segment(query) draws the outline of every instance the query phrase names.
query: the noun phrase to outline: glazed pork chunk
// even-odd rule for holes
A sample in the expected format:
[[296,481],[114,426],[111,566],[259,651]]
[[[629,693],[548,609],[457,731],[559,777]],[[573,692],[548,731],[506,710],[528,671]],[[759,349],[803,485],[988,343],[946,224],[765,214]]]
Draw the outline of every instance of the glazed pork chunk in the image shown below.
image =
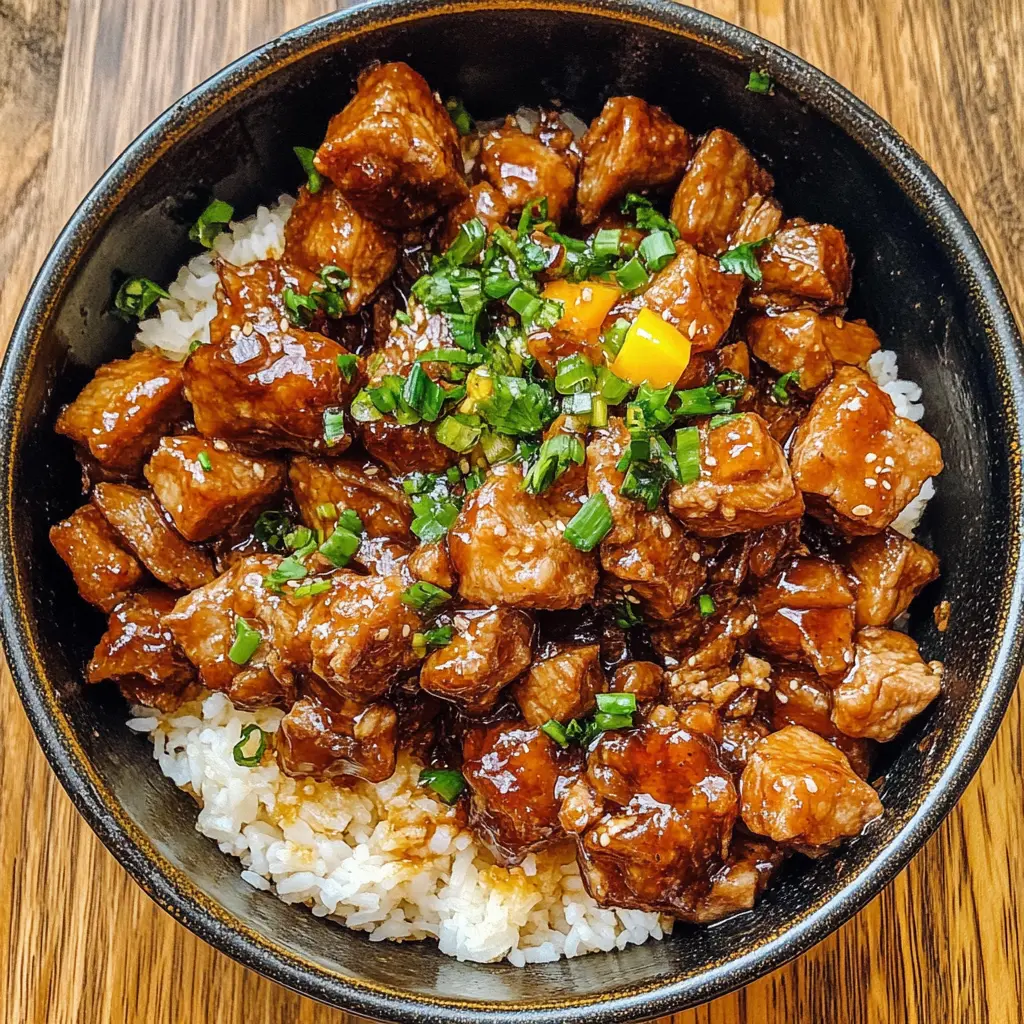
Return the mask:
[[942,459],[938,443],[916,423],[897,415],[891,399],[862,370],[847,366],[839,369],[829,384],[818,394],[807,416],[796,432],[791,457],[794,481],[804,494],[809,513],[850,536],[879,533],[892,523],[918,492],[926,479],[942,471]]
[[693,922],[706,924],[719,920],[741,911],[751,909],[784,858],[782,852],[774,843],[743,836],[733,842],[727,861],[711,880],[711,889],[697,906],[690,918]]
[[489,727],[478,726],[467,731],[463,744],[463,773],[471,791],[469,819],[474,831],[503,864],[518,864],[528,853],[544,848],[566,835],[559,821],[559,812],[565,792],[582,769],[582,758],[577,748],[562,749],[539,728],[530,728],[522,722],[501,722]]
[[559,644],[528,666],[529,671],[513,686],[512,691],[526,721],[530,726],[540,726],[551,719],[562,722],[585,715],[594,709],[596,694],[606,689],[599,644]]
[[438,101],[425,80],[404,62],[394,62],[369,68],[360,75],[356,94],[346,107],[330,120],[325,138],[314,159],[317,170],[328,177],[361,214],[389,227],[401,229],[422,223],[442,209],[468,195],[457,131],[443,105]]
[[628,192],[673,185],[682,177],[692,152],[692,143],[688,132],[672,120],[662,109],[634,96],[611,97],[580,141],[582,160],[577,196],[578,216],[583,225],[595,223],[606,205]]
[[55,427],[56,431],[69,437],[99,466],[101,473],[116,477],[136,478],[145,460],[160,438],[189,416],[189,408],[184,396],[181,364],[164,358],[154,351],[134,353],[129,359],[111,361],[101,366],[76,399],[61,412]]
[[851,261],[843,232],[829,224],[811,224],[801,219],[795,219],[785,223],[772,237],[769,243],[758,251],[758,264],[763,277],[751,299],[754,305],[777,309],[795,307],[810,304],[823,308],[844,306],[851,287]]

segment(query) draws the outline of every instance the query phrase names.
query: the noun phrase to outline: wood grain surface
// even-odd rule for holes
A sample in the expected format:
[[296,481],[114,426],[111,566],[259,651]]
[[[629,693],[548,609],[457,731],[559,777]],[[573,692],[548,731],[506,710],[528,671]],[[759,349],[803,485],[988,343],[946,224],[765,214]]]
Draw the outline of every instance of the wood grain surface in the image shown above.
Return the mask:
[[[7,1024],[58,1024],[112,1022],[252,1024],[344,1021],[346,1017],[278,987],[218,954],[156,908],[130,880],[77,815],[47,767],[4,668],[0,692],[0,1021]],[[1011,1024],[1024,1018],[1021,939],[1024,929],[1024,798],[1021,701],[1018,693],[985,764],[954,812],[905,872],[860,915],[801,959],[734,994],[673,1018],[679,1024],[857,1024],[888,1022]],[[0,339],[6,339],[33,273],[69,212],[124,145],[170,102],[228,61],[280,32],[335,7],[327,0],[0,0]],[[752,29],[822,67],[891,121],[946,181],[982,237],[1019,319],[1024,306],[1024,277],[1017,271],[1024,227],[1024,73],[1024,0],[706,0],[696,6]]]

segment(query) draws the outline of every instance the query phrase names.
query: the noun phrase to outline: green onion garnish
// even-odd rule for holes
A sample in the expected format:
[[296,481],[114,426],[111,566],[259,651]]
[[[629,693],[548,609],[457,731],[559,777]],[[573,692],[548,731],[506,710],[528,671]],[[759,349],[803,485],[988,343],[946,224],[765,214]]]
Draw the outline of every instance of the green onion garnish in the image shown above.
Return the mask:
[[212,470],[212,463],[208,451],[202,449],[197,456],[197,462],[204,471],[208,472]]
[[445,252],[444,258],[451,266],[463,266],[470,262],[484,250],[487,238],[487,231],[482,221],[475,217],[461,224],[455,239]]
[[465,476],[464,483],[466,494],[471,493],[482,485],[486,477],[485,471],[478,466]]
[[327,502],[317,505],[315,510],[316,514],[319,519],[331,521],[337,519],[338,515],[337,509],[334,503]]
[[754,242],[745,242],[723,253],[719,258],[719,263],[722,270],[727,273],[744,275],[753,282],[758,283],[762,281],[763,275],[756,257],[756,250],[764,245],[770,240],[766,237]]
[[126,319],[131,317],[140,318],[144,317],[153,304],[161,297],[169,297],[169,293],[150,279],[143,277],[132,277],[123,282],[115,295],[114,304],[117,311]]
[[297,599],[305,598],[327,592],[331,589],[331,583],[327,580],[319,580],[307,584],[303,584],[291,591],[291,596]]
[[236,665],[245,665],[252,657],[262,640],[262,634],[257,630],[250,627],[242,617],[236,617],[235,624],[235,639],[228,653],[229,659]]
[[426,646],[434,648],[439,648],[445,646],[451,642],[453,637],[453,628],[450,626],[442,626],[422,633]]
[[299,526],[287,534],[284,539],[286,547],[293,551],[297,551],[309,545],[313,537],[312,531],[307,526]]
[[592,390],[596,382],[596,375],[592,363],[585,356],[574,354],[559,360],[556,367],[555,388],[559,394],[568,395],[577,392]]
[[735,398],[721,395],[713,385],[676,392],[676,397],[679,403],[676,409],[676,416],[698,416],[732,412],[735,406]]
[[437,610],[451,600],[452,595],[443,589],[425,581],[416,581],[401,594],[401,601],[422,614],[429,614]]
[[358,366],[358,356],[350,354],[339,354],[336,358],[336,363],[343,376],[347,382],[351,382]]
[[709,430],[716,429],[741,418],[743,413],[731,413],[727,414],[713,416],[710,420],[708,426]]
[[772,393],[774,399],[779,405],[786,406],[790,403],[789,385],[797,386],[800,376],[800,370],[793,370],[787,372],[780,376],[773,386]]
[[590,416],[593,406],[593,395],[586,391],[566,396],[562,403],[562,412],[567,416]]
[[606,367],[601,367],[597,372],[597,388],[602,398],[610,405],[617,405],[624,401],[633,389],[633,384],[619,377]]
[[307,569],[296,557],[290,556],[282,561],[277,568],[273,570],[263,578],[263,587],[275,593],[281,593],[283,584],[288,581],[304,578],[307,574]]
[[593,720],[596,730],[600,732],[633,727],[633,722],[632,715],[626,714],[611,714],[599,712],[594,715]]
[[597,428],[608,426],[608,404],[606,400],[599,395],[594,395],[592,399],[591,407],[590,426]]
[[229,204],[220,200],[214,199],[200,215],[189,231],[189,238],[207,248],[212,247],[217,235],[227,227],[233,214],[233,207]]
[[676,431],[675,440],[675,454],[678,471],[678,482],[683,485],[691,483],[698,479],[700,475],[700,440],[698,427],[684,427]]
[[627,600],[623,600],[612,605],[613,617],[615,622],[621,629],[628,630],[641,625],[644,621],[637,608],[633,603]]
[[572,463],[582,465],[585,459],[585,448],[580,439],[574,435],[558,434],[542,442],[535,461],[522,480],[521,489],[532,494],[540,494],[549,488],[559,476],[566,472]]
[[256,539],[269,550],[283,550],[285,536],[292,531],[292,525],[287,515],[281,511],[267,511],[260,514],[253,527],[253,533]]
[[404,311],[397,311],[394,315],[395,319],[398,323],[406,326],[411,325],[413,321],[411,315]]
[[643,265],[638,257],[634,256],[617,271],[615,275],[619,286],[625,291],[629,292],[637,290],[648,283],[649,277]]
[[340,568],[346,565],[359,548],[361,541],[361,535],[339,525],[319,547],[318,551],[336,567]]
[[459,134],[462,136],[469,134],[473,131],[473,120],[465,108],[461,100],[456,97],[451,97],[446,101],[445,106]]
[[357,534],[363,532],[364,528],[361,518],[354,510],[346,508],[339,514],[337,523],[338,527],[345,529]]
[[564,531],[564,538],[578,550],[585,552],[591,552],[611,529],[613,522],[606,496],[602,492],[591,495],[579,511],[569,520]]
[[674,240],[679,237],[678,228],[669,220],[656,210],[650,198],[635,193],[627,193],[621,205],[621,212],[625,214],[633,212],[636,226],[640,231],[666,231]]
[[631,322],[623,317],[619,317],[603,336],[602,345],[612,359],[617,356],[623,344]]
[[477,411],[492,428],[500,433],[516,436],[528,436],[542,431],[557,415],[550,394],[541,384],[518,377],[499,375],[493,377],[493,390],[490,396],[479,401]]
[[569,741],[565,728],[561,723],[554,719],[550,719],[541,726],[541,730],[562,748],[568,747]]
[[[237,765],[247,767],[258,767],[266,749],[266,735],[260,727],[254,723],[249,723],[242,728],[240,741],[232,748],[233,759]],[[259,738],[257,747],[253,753],[247,756],[244,752],[249,740],[254,734],[258,734]]]
[[596,701],[598,710],[605,713],[617,715],[628,715],[634,713],[637,709],[636,694],[627,692],[610,692],[596,694]]
[[303,327],[308,326],[314,316],[319,310],[319,305],[314,297],[298,292],[287,286],[282,293],[286,316],[290,322],[296,326]]
[[295,146],[293,150],[307,176],[307,190],[312,194],[318,193],[322,185],[322,180],[321,176],[314,166],[315,151],[309,148]]
[[697,597],[698,609],[702,617],[707,617],[713,615],[716,609],[715,602],[710,594],[702,593]]
[[415,362],[403,385],[401,397],[409,407],[417,412],[426,422],[435,422],[445,401],[445,390],[431,379],[420,362]]
[[630,464],[620,487],[620,493],[624,496],[644,503],[648,511],[653,511],[657,506],[664,488],[670,477],[670,471],[662,464],[645,461],[635,461]]
[[346,435],[344,413],[339,410],[328,410],[323,413],[324,437],[326,443],[329,447],[340,442]]
[[765,72],[754,70],[750,70],[746,89],[751,92],[764,95],[769,93],[772,87],[773,82],[771,77]]
[[456,452],[463,453],[470,451],[480,439],[482,428],[478,417],[470,414],[454,413],[440,422],[434,432],[437,440],[443,445]]
[[642,241],[639,247],[639,253],[651,274],[660,270],[676,255],[674,241],[668,231],[659,230],[651,233]]
[[593,251],[596,257],[619,256],[622,239],[621,229],[601,229],[595,234],[592,245]]
[[460,771],[451,769],[424,768],[419,775],[419,783],[428,787],[445,803],[452,804],[457,800],[466,787],[466,780]]

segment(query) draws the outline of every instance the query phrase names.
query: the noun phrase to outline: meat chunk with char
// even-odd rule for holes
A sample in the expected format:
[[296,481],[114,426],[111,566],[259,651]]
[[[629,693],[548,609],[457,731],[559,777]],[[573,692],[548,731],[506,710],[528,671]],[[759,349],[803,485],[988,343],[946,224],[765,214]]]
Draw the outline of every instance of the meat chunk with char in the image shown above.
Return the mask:
[[532,655],[533,621],[531,615],[516,609],[499,607],[469,619],[465,628],[454,634],[451,642],[428,656],[420,672],[420,686],[429,693],[454,703],[469,714],[483,714],[495,705],[502,689],[529,667]]
[[103,364],[73,402],[64,408],[57,419],[54,430],[71,438],[108,474],[126,477],[137,477],[143,463],[160,438],[189,416],[189,408],[184,396],[181,364],[164,358],[156,352],[148,350],[136,353],[127,359],[113,361]]
[[673,518],[660,509],[650,511],[642,504],[620,494],[624,473],[616,467],[630,443],[630,436],[621,418],[611,417],[606,428],[594,431],[587,449],[587,476],[589,493],[604,493],[612,515],[613,527],[601,542],[599,550],[602,569],[639,598],[645,612],[658,619],[668,619],[692,601],[704,582],[705,570],[699,555],[699,543],[685,532]]
[[785,563],[782,569],[758,588],[754,600],[757,617],[756,637],[762,648],[783,658],[808,664],[822,675],[844,675],[853,661],[854,597],[845,573],[840,566],[821,558],[796,556]]
[[907,609],[919,591],[939,576],[939,559],[931,551],[888,528],[882,533],[853,539],[836,553],[850,573],[856,597],[856,626],[887,626]]
[[654,661],[629,661],[616,667],[608,685],[609,692],[633,693],[638,703],[646,703],[660,698],[664,679],[664,669]]
[[408,570],[415,578],[429,582],[443,589],[451,591],[456,586],[457,581],[448,552],[446,541],[441,541],[420,544],[411,554],[408,561]]
[[[198,542],[229,531],[252,518],[282,489],[286,476],[285,465],[276,458],[260,456],[254,457],[232,450],[222,443],[212,443],[196,435],[164,438],[144,468],[145,475],[161,504],[171,517],[179,533],[189,541]],[[202,462],[208,462],[210,469],[205,469]]]
[[782,207],[773,197],[756,194],[750,197],[744,205],[735,228],[729,235],[727,248],[733,248],[745,244],[759,243],[775,234],[783,219]]
[[824,316],[812,309],[799,309],[772,316],[755,316],[746,324],[746,337],[755,356],[781,373],[799,371],[797,386],[804,392],[814,391],[831,377],[836,363],[865,366],[871,355],[879,349],[880,343],[874,331],[862,322],[844,320],[840,317]]
[[86,676],[89,683],[114,682],[129,701],[169,712],[200,693],[194,667],[178,648],[169,629],[162,623],[162,616],[172,610],[176,599],[171,592],[156,587],[133,593],[118,604],[110,616],[107,630],[101,638],[87,667]]
[[850,291],[852,262],[843,232],[830,224],[811,224],[801,219],[787,221],[772,237],[770,243],[758,251],[758,264],[763,277],[751,298],[752,305],[773,308],[787,308],[811,304],[824,308],[844,306]]
[[540,726],[552,719],[562,722],[587,714],[595,707],[595,695],[607,689],[602,668],[600,644],[559,644],[528,666],[529,671],[513,686],[512,691],[526,721],[530,726]]
[[804,493],[809,513],[851,536],[879,533],[891,524],[916,495],[926,479],[940,473],[943,465],[939,444],[917,424],[896,414],[892,399],[861,370],[844,365],[816,398],[795,436],[790,457],[794,480]]
[[785,453],[770,433],[764,420],[755,413],[747,413],[714,427],[707,421],[700,425],[699,477],[690,483],[670,485],[668,501],[670,512],[694,533],[706,537],[721,537],[799,519],[804,511],[803,497],[795,485]]
[[486,181],[472,186],[467,197],[448,210],[439,239],[442,248],[446,248],[454,242],[459,232],[461,225],[475,218],[481,221],[489,234],[497,227],[505,224],[510,216],[509,204],[502,192]]
[[677,256],[653,277],[652,282],[642,296],[642,304],[656,313],[690,339],[692,350],[697,353],[713,350],[731,325],[744,281],[743,276],[724,272],[717,261],[699,252],[685,240],[675,242]]
[[884,742],[894,739],[908,722],[922,712],[940,693],[942,663],[935,661],[925,664],[913,639],[899,632],[872,626],[863,628],[857,633],[854,663],[848,674],[833,692],[832,722],[847,736],[865,737]]
[[740,781],[741,812],[743,823],[750,831],[776,841],[812,849],[827,846],[842,838],[858,835],[868,823],[881,815],[883,808],[876,791],[854,773],[845,755],[826,740],[800,726],[792,725],[773,733],[760,742],[748,761]]
[[469,729],[464,737],[462,771],[471,791],[469,822],[476,835],[503,864],[518,864],[528,853],[547,847],[565,836],[559,820],[559,812],[565,792],[582,769],[582,758],[577,748],[562,749],[538,728],[530,728],[523,722],[513,721]]
[[465,600],[485,605],[500,603],[527,608],[556,610],[578,608],[593,598],[599,575],[594,555],[578,551],[563,536],[564,526],[580,507],[578,497],[564,492],[561,479],[543,495],[532,495],[521,490],[522,471],[517,465],[495,465],[482,485],[469,495],[447,538],[452,563],[460,578],[459,593]]
[[715,128],[702,139],[673,198],[671,216],[683,239],[707,256],[716,256],[727,248],[731,237],[743,220],[748,201],[755,196],[766,196],[774,186],[773,177],[759,166],[745,146],[731,132]]
[[371,67],[360,75],[356,94],[341,112],[332,117],[314,160],[317,170],[331,179],[348,201],[363,215],[391,228],[405,228],[422,223],[441,210],[467,196],[457,129],[423,77],[402,61]]
[[561,811],[562,826],[577,837],[577,857],[587,891],[601,905],[663,912],[691,920],[711,888],[711,879],[725,860],[738,810],[737,792],[730,772],[722,765],[714,739],[686,727],[673,710],[659,706],[636,729],[603,733],[589,754],[586,774],[569,789]]
[[299,265],[316,275],[326,266],[338,266],[349,275],[350,283],[344,294],[346,313],[357,313],[391,275],[398,263],[398,240],[394,233],[357,212],[338,188],[325,181],[315,194],[302,186],[285,228],[285,260]]
[[134,556],[122,546],[121,540],[98,509],[93,504],[86,504],[50,529],[49,536],[52,545],[71,571],[80,594],[88,602],[108,613],[144,578],[144,570]]
[[752,909],[758,897],[764,890],[783,859],[783,852],[771,842],[743,836],[733,842],[727,861],[712,878],[710,890],[700,903],[690,919],[696,923],[709,924],[740,912]]
[[131,486],[113,483],[98,483],[93,492],[92,501],[124,542],[158,581],[175,590],[190,590],[212,581],[215,575],[212,561],[206,552],[185,541],[177,531],[171,527],[151,493]]
[[688,132],[672,120],[662,109],[634,96],[611,97],[580,141],[580,148],[583,156],[577,193],[578,212],[581,223],[587,225],[596,222],[606,204],[630,191],[672,185],[680,179],[690,158],[693,147]]

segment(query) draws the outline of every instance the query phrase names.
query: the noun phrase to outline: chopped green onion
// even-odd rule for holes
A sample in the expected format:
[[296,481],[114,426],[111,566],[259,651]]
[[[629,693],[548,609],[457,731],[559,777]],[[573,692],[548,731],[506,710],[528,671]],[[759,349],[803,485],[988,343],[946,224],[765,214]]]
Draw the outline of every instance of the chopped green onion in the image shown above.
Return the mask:
[[478,466],[465,476],[464,480],[464,484],[467,495],[481,486],[486,478],[485,471]]
[[629,715],[637,711],[637,702],[635,693],[623,692],[597,693],[596,698],[597,707],[600,712],[616,715]]
[[321,176],[314,166],[315,151],[311,148],[295,146],[293,150],[307,176],[307,189],[309,193],[314,194],[318,192],[323,184]]
[[419,783],[428,787],[445,803],[453,805],[466,787],[466,780],[460,771],[451,769],[425,768],[420,772]]
[[189,231],[189,238],[207,248],[211,248],[217,235],[227,227],[233,214],[233,208],[229,203],[214,199],[200,215]]
[[549,488],[559,476],[566,472],[572,463],[582,465],[585,459],[585,447],[578,437],[568,434],[557,434],[542,443],[535,462],[525,475],[520,488],[530,494],[540,494]]
[[606,400],[598,395],[592,396],[590,422],[590,426],[597,428],[605,427],[608,423],[608,404]]
[[169,293],[150,279],[143,277],[132,277],[123,282],[115,295],[114,304],[117,311],[126,319],[131,317],[142,318],[160,297],[169,297]]
[[340,442],[346,435],[344,413],[339,410],[327,410],[323,413],[324,437],[326,444],[330,447]]
[[418,354],[417,361],[423,363],[434,362],[449,363],[461,366],[478,366],[484,361],[484,356],[480,353],[468,351],[461,348],[456,349],[432,349]]
[[472,314],[448,312],[445,315],[453,341],[462,349],[472,352],[477,346],[477,332],[478,314]]
[[619,285],[623,290],[628,292],[635,291],[648,283],[649,277],[643,265],[638,257],[634,256],[617,271],[615,275]]
[[314,297],[298,292],[287,286],[282,293],[286,316],[291,323],[300,327],[308,326],[313,317],[319,310],[320,306]]
[[746,242],[724,252],[719,258],[720,267],[724,272],[732,274],[742,274],[752,281],[758,283],[762,281],[763,275],[756,257],[756,250],[768,242],[770,238],[766,237],[754,242]]
[[611,714],[599,712],[594,715],[593,719],[594,725],[598,732],[620,729],[629,728],[633,726],[633,722],[632,715],[624,714]]
[[307,527],[303,525],[296,528],[292,531],[284,538],[286,547],[293,551],[297,551],[309,545],[313,537],[312,531]]
[[327,580],[319,580],[306,584],[304,584],[291,591],[291,596],[297,599],[301,599],[321,594],[331,590],[331,583]]
[[474,125],[472,117],[469,115],[460,98],[452,97],[446,101],[445,106],[460,136],[464,136],[470,134],[473,130]]
[[642,241],[639,247],[639,253],[651,274],[660,270],[676,255],[674,242],[669,232],[664,230],[659,230],[651,233]]
[[617,356],[625,340],[626,335],[631,325],[630,321],[620,316],[603,336],[602,343],[604,348],[613,359]]
[[536,223],[542,223],[548,219],[548,201],[546,196],[531,200],[527,202],[521,214],[517,227],[517,235],[520,242],[525,240]]
[[562,748],[568,747],[569,741],[565,728],[561,723],[554,719],[550,719],[541,726],[541,730],[550,738]]
[[627,193],[621,205],[621,212],[625,214],[634,213],[636,227],[642,231],[653,231],[662,230],[668,232],[673,239],[677,239],[679,235],[678,229],[672,222],[657,211],[649,198],[635,193]]
[[622,241],[622,231],[618,229],[601,229],[595,234],[592,245],[593,251],[596,257],[618,256]]
[[593,395],[587,391],[566,396],[562,403],[562,412],[567,416],[590,416],[593,406]]
[[789,385],[797,386],[800,378],[800,370],[793,370],[787,372],[780,376],[773,386],[772,393],[774,400],[780,405],[785,406],[790,403]]
[[324,266],[320,270],[318,275],[325,285],[330,288],[340,292],[345,290],[351,285],[351,279],[349,275],[343,268],[333,264]]
[[616,625],[625,630],[628,630],[638,626],[643,625],[643,618],[639,613],[637,607],[631,602],[627,600],[623,600],[612,605],[613,615]]
[[296,557],[290,556],[281,561],[278,567],[263,577],[263,587],[275,593],[281,593],[283,584],[289,581],[304,578],[307,574],[307,569]]
[[765,72],[755,70],[751,70],[749,74],[748,81],[746,87],[747,90],[757,94],[768,94],[771,90],[773,83],[772,78]]
[[698,427],[684,427],[676,431],[675,440],[675,454],[678,471],[678,479],[680,484],[685,485],[691,483],[700,477],[700,439]]
[[431,379],[420,362],[415,362],[403,385],[402,397],[406,404],[418,413],[426,422],[435,422],[445,401],[445,390]]
[[228,653],[228,659],[238,666],[247,664],[254,654],[262,641],[262,635],[258,630],[254,629],[241,617],[235,617],[235,639]]
[[338,526],[332,533],[319,547],[318,551],[335,566],[339,568],[344,567],[359,548],[361,541],[361,536],[346,528]]
[[618,405],[627,397],[633,389],[633,384],[619,377],[606,367],[601,367],[597,372],[597,388],[602,398],[610,405]]
[[[233,759],[237,765],[245,767],[256,767],[260,765],[266,748],[266,734],[256,723],[249,723],[242,728],[240,741],[232,749]],[[246,755],[245,751],[250,739],[254,734],[258,734],[259,738],[257,747],[252,754]]]
[[679,416],[696,416],[730,412],[735,408],[735,398],[722,396],[713,385],[708,386],[676,392],[676,397],[679,403],[675,414]]
[[563,533],[566,540],[578,550],[588,552],[592,551],[613,527],[613,521],[607,499],[603,493],[597,493],[590,496],[585,504],[568,522]]
[[493,377],[493,390],[491,395],[479,401],[477,411],[492,428],[500,433],[516,436],[528,436],[542,431],[556,416],[556,411],[550,395],[543,386],[520,377],[499,375]]
[[267,511],[260,514],[253,527],[253,533],[256,539],[269,550],[282,550],[284,546],[284,538],[292,529],[292,525],[286,514],[281,511]]
[[343,376],[347,382],[351,382],[358,366],[358,356],[350,354],[339,354],[336,358],[336,363]]
[[212,470],[212,463],[208,451],[202,449],[197,456],[197,462],[204,471],[208,472]]
[[316,506],[315,512],[318,518],[325,520],[336,520],[338,513],[335,504],[331,503],[322,503]]
[[430,649],[438,649],[445,646],[451,642],[453,635],[453,630],[451,626],[445,626],[422,632],[417,632],[412,635],[412,647],[422,656]]
[[338,518],[338,526],[357,534],[363,532],[364,528],[361,518],[354,510],[346,508],[340,514]]
[[653,511],[657,506],[665,485],[669,478],[669,471],[662,465],[645,461],[633,461],[629,466],[620,488],[620,493],[624,496],[644,503],[648,511]]
[[435,430],[435,438],[443,445],[456,452],[463,453],[470,451],[479,440],[482,432],[482,427],[479,422],[479,417],[460,413],[455,413],[448,416],[438,424]]
[[[350,408],[351,415],[357,423],[365,423],[381,419],[383,414],[377,409],[367,389],[361,389],[353,399]],[[344,434],[343,419],[340,425]]]
[[469,263],[484,250],[487,238],[487,231],[485,225],[477,216],[461,224],[455,239],[448,248],[444,255],[445,260],[452,266],[463,266]]
[[525,322],[532,321],[534,315],[541,309],[542,301],[539,297],[532,295],[520,286],[507,299],[508,304]]
[[703,593],[698,596],[697,602],[699,611],[702,617],[707,617],[713,615],[716,609],[715,602],[710,594]]
[[716,429],[741,418],[743,413],[729,413],[731,414],[717,415],[712,417],[709,422],[708,426],[709,430]]
[[404,311],[397,311],[394,315],[396,322],[405,326],[411,325],[413,321],[411,315]]
[[596,384],[596,375],[592,363],[585,356],[578,354],[573,354],[559,360],[556,367],[555,388],[559,394],[567,395],[582,391],[590,391]]
[[445,475],[449,483],[453,485],[459,483],[462,478],[462,474],[458,466],[451,466],[446,470]]
[[429,614],[437,610],[451,600],[451,594],[445,590],[425,581],[416,581],[401,594],[401,601],[422,614]]
[[494,431],[485,430],[480,439],[481,446],[489,464],[493,465],[497,463],[508,461],[516,454],[516,444],[512,438]]

